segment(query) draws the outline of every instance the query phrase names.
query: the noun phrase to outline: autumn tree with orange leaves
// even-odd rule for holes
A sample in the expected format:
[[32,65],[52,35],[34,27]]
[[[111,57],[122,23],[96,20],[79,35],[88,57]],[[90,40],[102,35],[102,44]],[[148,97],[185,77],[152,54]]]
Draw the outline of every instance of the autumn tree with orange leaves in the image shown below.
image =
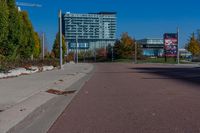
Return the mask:
[[122,33],[121,38],[121,39],[116,41],[114,48],[114,50],[115,58],[122,59],[128,59],[133,57],[135,46],[135,40],[131,37],[127,34],[129,33]]

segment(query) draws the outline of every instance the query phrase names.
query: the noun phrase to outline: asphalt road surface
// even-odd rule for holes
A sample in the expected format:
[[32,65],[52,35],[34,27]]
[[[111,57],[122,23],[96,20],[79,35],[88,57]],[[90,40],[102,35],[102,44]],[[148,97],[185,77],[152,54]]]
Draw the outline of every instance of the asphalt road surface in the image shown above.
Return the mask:
[[145,65],[123,64],[96,64],[96,70],[92,78],[86,83],[82,89],[54,124],[49,131],[49,133],[200,133],[200,68],[196,67],[192,67],[156,65]]

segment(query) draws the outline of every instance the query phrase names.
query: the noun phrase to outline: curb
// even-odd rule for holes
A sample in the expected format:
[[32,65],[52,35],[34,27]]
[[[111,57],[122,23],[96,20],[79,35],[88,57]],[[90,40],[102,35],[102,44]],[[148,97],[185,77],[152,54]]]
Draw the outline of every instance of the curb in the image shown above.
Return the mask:
[[[91,68],[85,72],[80,74],[75,81],[70,84],[67,88],[61,90],[68,90],[66,91],[75,90],[77,91],[73,94],[63,95],[57,95],[48,93],[43,91],[36,94],[8,110],[4,112],[2,112],[1,116],[6,116],[0,119],[0,123],[2,123],[0,127],[0,132],[3,133],[34,133],[46,133],[56,120],[61,114],[71,101],[78,93],[79,91],[85,83],[86,82],[90,79],[93,74],[95,67],[94,65],[91,65]],[[15,115],[11,115],[13,114],[10,112],[14,112],[15,110]]]

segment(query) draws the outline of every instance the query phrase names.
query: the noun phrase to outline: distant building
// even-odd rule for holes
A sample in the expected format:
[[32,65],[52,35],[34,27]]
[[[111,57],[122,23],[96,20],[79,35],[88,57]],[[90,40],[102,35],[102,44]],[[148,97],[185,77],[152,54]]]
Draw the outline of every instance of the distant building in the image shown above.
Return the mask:
[[140,46],[142,50],[143,55],[146,56],[158,56],[156,57],[160,56],[163,56],[164,54],[164,43],[163,39],[157,39],[149,38],[145,38],[147,39],[142,39],[137,41],[137,42]]
[[97,13],[81,14],[76,14],[67,12],[67,13],[62,15],[63,19],[62,24],[63,22],[63,27],[62,31],[65,37],[69,49],[72,50],[76,47],[77,41],[79,49],[89,49],[104,48],[109,45],[114,45],[114,44],[116,40],[116,13],[114,12],[101,12]]
[[180,57],[185,58],[193,57],[192,56],[191,52],[190,52],[187,50],[183,48],[181,49],[179,49],[179,51]]

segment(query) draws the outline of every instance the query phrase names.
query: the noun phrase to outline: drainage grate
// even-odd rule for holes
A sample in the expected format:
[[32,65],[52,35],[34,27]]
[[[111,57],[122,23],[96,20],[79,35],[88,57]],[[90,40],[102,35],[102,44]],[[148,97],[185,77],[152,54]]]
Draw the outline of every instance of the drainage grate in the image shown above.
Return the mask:
[[52,94],[61,95],[63,95],[72,94],[76,92],[76,90],[66,91],[57,90],[53,89],[48,89],[50,90],[45,91]]

